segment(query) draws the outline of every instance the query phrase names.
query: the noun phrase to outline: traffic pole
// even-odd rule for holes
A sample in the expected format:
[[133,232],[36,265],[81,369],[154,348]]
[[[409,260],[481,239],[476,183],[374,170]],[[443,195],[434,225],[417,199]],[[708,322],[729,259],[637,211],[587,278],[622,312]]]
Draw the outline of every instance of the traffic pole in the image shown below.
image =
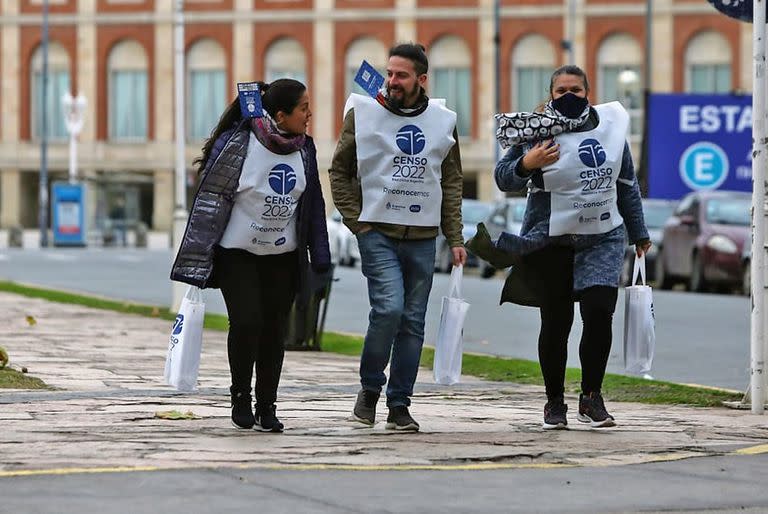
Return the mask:
[[765,347],[765,339],[764,335],[765,323],[763,319],[768,291],[765,286],[765,230],[766,226],[765,193],[765,169],[768,162],[766,134],[766,62],[766,7],[765,0],[753,0],[753,95],[752,99],[753,131],[752,173],[753,179],[752,210],[753,228],[751,267],[751,294],[752,306],[750,322],[751,334],[750,382],[751,410],[753,414],[762,414],[764,410],[765,394],[764,359]]
[[[183,0],[175,0],[174,13],[174,80],[175,102],[175,175],[173,224],[173,238],[174,256],[178,253],[186,226],[187,217],[186,202],[185,132],[184,117],[185,92],[184,75],[184,31]],[[181,304],[186,288],[184,284],[177,282],[172,282],[172,311],[177,312]]]

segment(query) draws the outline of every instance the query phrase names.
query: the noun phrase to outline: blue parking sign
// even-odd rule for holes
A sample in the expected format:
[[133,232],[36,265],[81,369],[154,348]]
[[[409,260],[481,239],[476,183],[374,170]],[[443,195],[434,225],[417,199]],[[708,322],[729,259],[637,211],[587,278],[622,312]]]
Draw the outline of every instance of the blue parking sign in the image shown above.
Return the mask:
[[752,192],[751,154],[752,144],[752,96],[738,95],[655,94],[649,96],[648,115],[648,175],[649,197],[656,198],[679,199],[690,191],[719,189]]

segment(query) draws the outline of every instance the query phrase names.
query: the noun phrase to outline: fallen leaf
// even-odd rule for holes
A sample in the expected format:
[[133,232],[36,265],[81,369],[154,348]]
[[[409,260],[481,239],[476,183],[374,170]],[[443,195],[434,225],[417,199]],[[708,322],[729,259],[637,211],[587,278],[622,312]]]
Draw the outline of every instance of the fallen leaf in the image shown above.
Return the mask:
[[32,316],[30,315],[26,315],[25,318],[29,326],[33,326],[37,324],[37,323],[36,319]]
[[192,411],[188,411],[184,413],[177,410],[173,410],[169,411],[159,411],[155,412],[155,418],[174,420],[202,419],[202,417],[195,415]]

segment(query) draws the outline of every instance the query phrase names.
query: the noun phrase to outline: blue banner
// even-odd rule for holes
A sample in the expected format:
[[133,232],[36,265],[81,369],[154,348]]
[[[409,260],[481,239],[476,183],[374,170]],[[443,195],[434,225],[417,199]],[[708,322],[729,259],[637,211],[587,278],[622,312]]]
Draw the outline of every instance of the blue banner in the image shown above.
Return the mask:
[[648,115],[648,175],[649,197],[656,198],[677,199],[694,190],[719,190],[752,191],[751,153],[752,149],[752,97],[746,95],[653,94],[649,96]]
[[85,207],[85,184],[72,184],[65,182],[53,182],[52,187],[52,198],[51,205],[52,213],[53,245],[58,246],[86,246]]

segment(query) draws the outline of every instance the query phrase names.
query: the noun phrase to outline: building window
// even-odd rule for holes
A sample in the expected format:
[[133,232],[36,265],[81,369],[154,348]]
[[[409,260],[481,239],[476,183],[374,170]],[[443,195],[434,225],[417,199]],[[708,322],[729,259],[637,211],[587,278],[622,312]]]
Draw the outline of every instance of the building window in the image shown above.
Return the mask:
[[108,61],[109,75],[109,123],[110,139],[125,141],[143,141],[147,139],[148,129],[148,93],[147,60],[143,47],[134,41],[126,41],[117,44],[110,53]]
[[540,35],[530,35],[522,38],[516,45],[512,55],[511,69],[513,74],[511,82],[512,94],[512,108],[517,111],[532,111],[542,103],[547,101],[549,97],[549,84],[552,73],[555,68],[555,52],[550,40]]
[[454,36],[446,36],[435,42],[430,49],[429,53],[431,90],[433,98],[445,98],[446,106],[457,113],[457,131],[460,136],[471,136],[472,117],[471,62],[471,55],[467,46],[463,40]]
[[694,36],[687,45],[685,53],[686,71],[686,91],[693,93],[727,93],[732,90],[731,75],[731,63],[732,58],[730,45],[727,39],[715,31],[705,31]]
[[630,114],[630,140],[636,143],[640,139],[642,132],[643,110],[642,79],[642,54],[641,49],[635,39],[626,34],[616,34],[605,39],[598,50],[598,99],[600,103],[615,101],[619,101]]
[[221,116],[227,105],[228,91],[226,85],[225,52],[217,42],[211,39],[202,39],[194,44],[189,50],[187,56],[187,111],[188,115],[187,132],[187,138],[191,141],[198,141],[209,137]]
[[43,98],[43,59],[42,50],[39,46],[33,54],[31,64],[31,79],[32,103],[30,111],[31,119],[32,136],[36,139],[42,139],[43,111],[46,110],[47,137],[53,140],[62,140],[68,137],[62,100],[64,94],[70,92],[69,56],[64,48],[58,43],[50,43],[48,53],[48,83],[45,98]]
[[367,92],[354,82],[355,77],[363,60],[367,61],[385,77],[388,57],[388,49],[378,40],[371,37],[365,37],[356,40],[350,44],[347,50],[345,60],[345,97],[348,97],[350,93],[355,93],[367,96]]
[[270,44],[266,52],[265,61],[265,81],[270,82],[282,78],[288,78],[296,80],[307,86],[307,72],[306,57],[304,49],[298,41],[290,38],[281,38]]

